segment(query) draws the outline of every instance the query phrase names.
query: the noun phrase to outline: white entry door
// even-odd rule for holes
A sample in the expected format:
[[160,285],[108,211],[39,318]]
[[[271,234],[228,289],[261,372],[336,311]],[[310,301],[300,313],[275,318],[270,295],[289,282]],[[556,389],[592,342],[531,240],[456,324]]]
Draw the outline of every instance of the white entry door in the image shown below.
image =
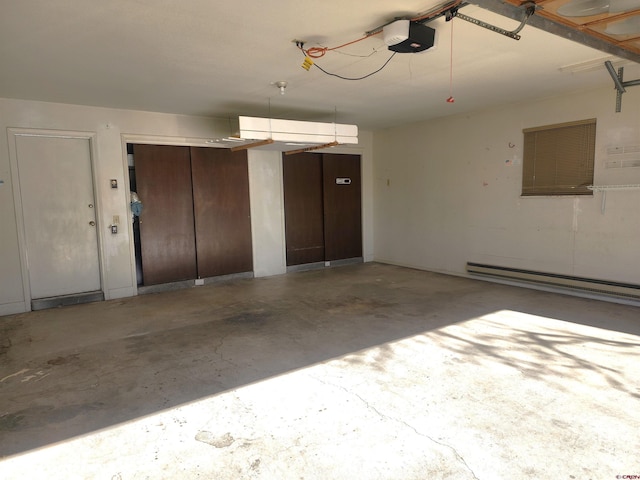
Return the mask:
[[26,248],[26,257],[31,298],[39,299],[101,290],[101,284],[91,157],[90,138],[81,138],[27,135],[16,135],[16,147]]

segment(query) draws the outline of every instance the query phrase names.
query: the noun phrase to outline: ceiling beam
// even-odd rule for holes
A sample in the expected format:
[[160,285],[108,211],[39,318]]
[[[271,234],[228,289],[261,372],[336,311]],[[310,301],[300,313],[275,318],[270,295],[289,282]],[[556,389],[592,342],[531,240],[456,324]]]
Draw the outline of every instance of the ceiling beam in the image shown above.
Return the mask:
[[[575,29],[553,21],[538,14],[534,14],[528,19],[527,24],[529,25],[556,35],[625,59],[640,63],[640,55],[615,45],[607,41]],[[522,20],[524,8],[505,3],[501,0],[468,0],[466,4],[473,4],[490,11],[518,21]],[[526,30],[524,30],[522,35],[526,35]]]

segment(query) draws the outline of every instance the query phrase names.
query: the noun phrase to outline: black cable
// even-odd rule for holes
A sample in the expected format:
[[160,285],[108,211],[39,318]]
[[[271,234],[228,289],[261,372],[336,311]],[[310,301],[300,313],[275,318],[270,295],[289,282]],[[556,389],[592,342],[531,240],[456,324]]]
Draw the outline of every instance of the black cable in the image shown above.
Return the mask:
[[396,54],[398,52],[393,52],[391,56],[387,60],[380,68],[368,74],[361,77],[354,78],[346,77],[333,73],[328,72],[321,67],[315,63],[314,64],[319,70],[328,75],[336,77],[345,80],[356,81],[365,79],[379,72],[387,66],[387,65]]
[[[333,73],[329,72],[325,70],[314,62],[314,66],[327,75],[336,77],[344,80],[355,81],[362,80],[367,78],[379,72],[387,66],[387,65],[396,54],[398,52],[393,52],[391,56],[387,60],[380,68],[368,74],[361,77],[354,78],[346,77]],[[298,46],[302,52],[306,57],[306,54],[302,46],[298,44]]]

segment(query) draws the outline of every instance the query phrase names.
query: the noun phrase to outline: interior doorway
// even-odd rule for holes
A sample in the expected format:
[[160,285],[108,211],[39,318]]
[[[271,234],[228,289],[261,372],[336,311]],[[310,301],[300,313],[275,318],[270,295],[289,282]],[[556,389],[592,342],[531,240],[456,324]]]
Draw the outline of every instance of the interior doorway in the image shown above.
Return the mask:
[[22,223],[24,235],[24,257],[28,281],[28,290],[32,310],[85,301],[103,300],[94,187],[90,136],[13,132],[14,137]]

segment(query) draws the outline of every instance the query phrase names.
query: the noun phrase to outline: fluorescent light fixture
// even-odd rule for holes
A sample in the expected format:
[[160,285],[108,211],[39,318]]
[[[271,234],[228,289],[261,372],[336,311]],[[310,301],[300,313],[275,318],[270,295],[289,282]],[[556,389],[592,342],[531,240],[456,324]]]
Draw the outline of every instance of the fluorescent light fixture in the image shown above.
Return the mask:
[[579,17],[596,15],[609,12],[609,0],[574,0],[557,8],[557,13],[562,16],[569,17]]
[[638,8],[638,4],[637,0],[573,0],[561,6],[557,10],[558,14],[565,17],[580,17],[591,16],[609,13],[620,13],[633,10]]
[[637,0],[609,0],[609,13],[620,13],[636,9],[640,7]]
[[605,61],[610,61],[616,68],[630,64],[631,62],[622,60],[614,56],[606,56],[604,57],[598,58],[591,60],[566,65],[559,67],[559,70],[563,72],[576,73],[595,71],[600,71]]
[[636,16],[633,16],[609,23],[605,29],[605,33],[611,35],[635,35],[640,34],[640,15]]

